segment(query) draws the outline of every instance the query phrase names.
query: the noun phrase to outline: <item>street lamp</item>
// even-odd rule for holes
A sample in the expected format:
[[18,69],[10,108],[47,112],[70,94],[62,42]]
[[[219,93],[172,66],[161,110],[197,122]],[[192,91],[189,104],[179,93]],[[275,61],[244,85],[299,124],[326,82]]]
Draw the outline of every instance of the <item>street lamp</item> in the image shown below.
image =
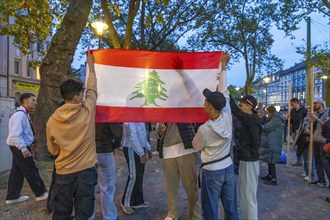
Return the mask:
[[263,78],[263,81],[266,87],[265,92],[265,100],[266,98],[265,103],[265,107],[267,107],[267,90],[268,84],[271,80],[271,78],[267,76]]
[[239,97],[240,93],[239,94],[240,88],[239,87],[235,87],[235,89],[237,92],[237,97]]
[[95,29],[99,39],[98,46],[100,50],[101,47],[101,37],[103,33],[104,30],[108,29],[108,25],[102,22],[95,22],[91,24],[92,28],[94,28]]

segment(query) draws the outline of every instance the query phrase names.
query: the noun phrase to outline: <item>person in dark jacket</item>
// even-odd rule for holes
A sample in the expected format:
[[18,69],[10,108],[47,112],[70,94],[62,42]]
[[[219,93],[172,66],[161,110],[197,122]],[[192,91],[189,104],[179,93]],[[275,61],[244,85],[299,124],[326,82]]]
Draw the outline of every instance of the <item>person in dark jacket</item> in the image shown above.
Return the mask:
[[[307,113],[307,109],[299,105],[299,100],[296,98],[292,98],[290,101],[292,108],[289,115],[291,126],[291,133],[293,140],[295,139],[296,135],[300,134],[299,129],[300,129],[303,122],[303,119],[306,117]],[[296,151],[297,161],[292,165],[295,166],[301,166],[302,164],[301,162],[301,158],[304,146],[298,142],[297,143],[297,153]]]
[[115,181],[116,174],[115,173],[115,159],[113,154],[115,143],[118,138],[122,136],[122,127],[120,123],[95,123],[95,135],[97,158],[98,183],[100,191],[101,212],[104,220],[112,220],[117,218],[117,211],[116,207],[114,203]]
[[239,190],[240,218],[243,219],[258,219],[257,186],[258,188],[258,177],[260,172],[259,161],[259,157],[258,148],[260,143],[261,127],[262,126],[259,120],[255,110],[257,103],[255,98],[251,95],[245,95],[242,99],[238,99],[239,103],[239,106],[237,106],[233,98],[230,96],[230,104],[233,114],[241,121],[242,125],[240,130],[239,139],[240,144],[239,155],[239,159],[240,163],[239,168],[239,174],[238,178]]
[[277,185],[276,170],[275,163],[279,162],[281,158],[281,154],[283,141],[283,128],[285,120],[283,114],[277,112],[275,106],[268,106],[267,109],[268,117],[266,120],[266,124],[262,126],[262,130],[261,143],[259,154],[260,159],[268,163],[268,175],[261,177],[265,184],[270,185]]

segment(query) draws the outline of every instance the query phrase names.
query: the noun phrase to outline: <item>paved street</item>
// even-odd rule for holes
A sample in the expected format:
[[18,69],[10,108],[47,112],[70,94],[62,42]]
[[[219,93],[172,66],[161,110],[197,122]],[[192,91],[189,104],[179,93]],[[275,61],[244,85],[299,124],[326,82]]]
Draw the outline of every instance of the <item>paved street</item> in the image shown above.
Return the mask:
[[[293,167],[287,168],[285,164],[277,164],[278,182],[279,186],[269,186],[259,182],[258,194],[259,208],[259,219],[309,219],[328,220],[330,217],[330,204],[325,202],[325,196],[330,197],[330,193],[327,189],[312,185],[308,185],[301,175],[302,171],[302,167],[297,168]],[[134,214],[130,216],[124,214],[120,207],[120,202],[126,181],[127,169],[126,163],[122,151],[116,154],[117,172],[115,203],[118,209],[118,219],[123,220],[146,220],[150,219],[160,220],[166,217],[167,205],[162,167],[162,162],[156,155],[146,166],[144,184],[144,192],[145,200],[151,203],[151,207],[144,209],[136,210]],[[38,203],[31,199],[27,202],[11,206],[5,205],[6,184],[1,184],[0,206],[0,219],[51,219],[51,215],[45,214],[45,202]],[[186,197],[182,187],[180,187],[180,219],[186,219],[187,207]],[[51,176],[51,170],[42,169],[41,172],[48,186]],[[27,194],[33,197],[30,189],[25,182],[23,194]],[[96,219],[102,219],[100,214],[99,203],[99,199],[97,196],[97,210]],[[219,216],[223,219],[223,214],[220,209]],[[262,169],[266,169],[266,164],[262,164]]]

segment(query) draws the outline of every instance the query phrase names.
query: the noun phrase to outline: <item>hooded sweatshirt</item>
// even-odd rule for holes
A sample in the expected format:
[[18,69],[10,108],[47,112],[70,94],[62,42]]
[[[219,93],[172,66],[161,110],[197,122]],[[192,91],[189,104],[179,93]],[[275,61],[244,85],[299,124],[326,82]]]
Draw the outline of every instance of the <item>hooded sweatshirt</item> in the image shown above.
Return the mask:
[[90,70],[87,82],[86,95],[83,103],[77,104],[66,103],[55,111],[48,121],[46,127],[46,133],[48,149],[52,155],[58,155],[55,162],[56,173],[61,175],[75,173],[95,166],[96,162],[95,126],[95,112],[97,96],[97,89],[95,72],[91,71]]
[[[222,70],[220,77],[219,92],[223,93],[226,99],[226,103],[225,107],[221,110],[221,114],[216,120],[212,121],[211,119],[206,122],[200,126],[193,141],[193,146],[196,151],[201,151],[201,157],[202,163],[213,161],[222,158],[226,156],[230,153],[232,137],[232,118],[231,111],[229,103],[229,93],[227,87],[226,72]],[[210,164],[204,166],[203,169],[210,170],[214,170],[225,169],[233,163],[231,157],[230,157],[218,162]]]

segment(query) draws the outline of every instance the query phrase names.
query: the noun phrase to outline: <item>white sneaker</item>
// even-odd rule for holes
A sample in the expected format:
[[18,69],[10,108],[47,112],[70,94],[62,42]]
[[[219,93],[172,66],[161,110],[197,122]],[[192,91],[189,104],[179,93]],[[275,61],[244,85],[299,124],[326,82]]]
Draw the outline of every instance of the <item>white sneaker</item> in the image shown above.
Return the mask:
[[6,202],[5,203],[9,205],[11,204],[27,201],[29,198],[29,196],[21,196],[17,199],[11,200],[6,200]]
[[305,179],[303,180],[308,181],[309,177],[307,176],[303,178]]
[[36,201],[42,201],[47,199],[48,197],[48,192],[46,192],[40,196],[35,198]]
[[163,220],[178,220],[178,218],[173,218],[168,216]]

